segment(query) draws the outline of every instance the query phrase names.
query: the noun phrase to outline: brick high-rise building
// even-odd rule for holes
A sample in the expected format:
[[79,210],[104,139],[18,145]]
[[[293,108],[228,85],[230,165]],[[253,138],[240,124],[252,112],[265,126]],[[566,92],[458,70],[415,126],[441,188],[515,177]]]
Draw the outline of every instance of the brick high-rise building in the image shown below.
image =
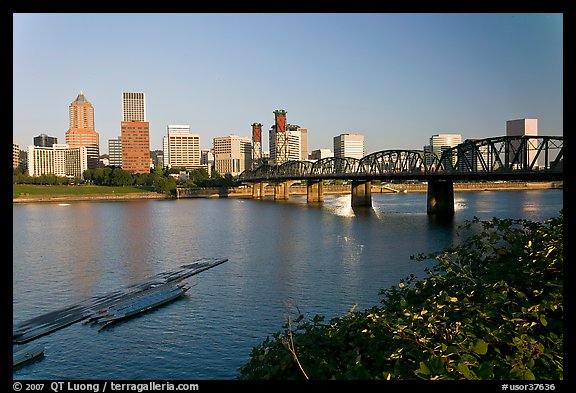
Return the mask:
[[122,95],[122,115],[121,130],[122,152],[122,169],[132,173],[149,173],[151,164],[150,157],[150,135],[149,122],[146,121],[145,108],[145,98],[144,93],[136,93],[124,92]]
[[148,122],[133,120],[135,121],[121,122],[122,159],[122,169],[134,174],[139,173],[150,173],[150,144],[149,137],[150,131]]
[[99,134],[95,131],[94,112],[93,105],[87,100],[81,91],[76,99],[69,105],[69,128],[65,135],[66,139],[66,144],[72,147],[76,147],[85,146],[88,154],[88,169],[94,169],[98,167],[99,159]]

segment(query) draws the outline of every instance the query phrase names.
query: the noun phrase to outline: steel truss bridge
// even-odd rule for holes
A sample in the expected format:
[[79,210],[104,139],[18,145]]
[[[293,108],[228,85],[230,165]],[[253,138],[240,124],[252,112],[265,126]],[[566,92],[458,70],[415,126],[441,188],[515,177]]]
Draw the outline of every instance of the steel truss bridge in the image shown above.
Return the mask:
[[335,179],[358,180],[385,180],[406,179],[427,180],[433,178],[449,178],[455,180],[528,180],[532,179],[553,180],[561,180],[563,172],[563,136],[501,136],[475,140],[469,140],[452,148],[446,149],[440,157],[436,153],[420,150],[382,150],[365,156],[361,159],[329,157],[314,161],[288,161],[279,166],[264,164],[256,168],[244,171],[236,178],[237,182],[276,181],[281,180],[326,180]]
[[[365,156],[361,159],[330,157],[314,161],[288,161],[280,165],[265,164],[243,172],[235,179],[237,183],[252,183],[254,191],[257,183],[286,184],[290,181],[305,180],[310,185],[326,180],[352,180],[352,204],[358,206],[371,206],[369,183],[374,180],[417,180],[428,181],[428,212],[453,212],[453,180],[546,180],[551,181],[563,179],[563,136],[498,136],[482,139],[468,140],[454,147],[444,150],[441,155],[422,150],[382,150]],[[308,190],[308,201],[323,201],[321,187],[318,196],[310,197],[312,191]],[[284,196],[275,199],[287,199],[288,191],[285,185]],[[253,191],[253,198],[261,197]]]

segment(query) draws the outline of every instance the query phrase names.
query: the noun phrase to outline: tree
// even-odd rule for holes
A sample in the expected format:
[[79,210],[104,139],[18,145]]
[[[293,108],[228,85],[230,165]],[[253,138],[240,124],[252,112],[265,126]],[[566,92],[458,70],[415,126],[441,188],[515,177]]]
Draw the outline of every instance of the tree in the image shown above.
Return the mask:
[[405,278],[396,286],[381,291],[383,304],[363,311],[352,310],[344,316],[325,322],[320,314],[306,320],[300,313],[292,323],[289,318],[281,330],[252,350],[249,361],[240,369],[239,379],[426,379],[563,380],[563,214],[561,210],[560,215],[542,223],[525,220],[497,219],[482,221],[475,218],[460,228],[469,235],[460,245],[434,253],[412,257],[418,261],[433,259],[437,261],[425,280],[417,281],[413,275]]
[[159,176],[154,178],[153,183],[153,188],[155,192],[162,193],[169,195],[174,194],[176,189],[176,180],[171,176]]

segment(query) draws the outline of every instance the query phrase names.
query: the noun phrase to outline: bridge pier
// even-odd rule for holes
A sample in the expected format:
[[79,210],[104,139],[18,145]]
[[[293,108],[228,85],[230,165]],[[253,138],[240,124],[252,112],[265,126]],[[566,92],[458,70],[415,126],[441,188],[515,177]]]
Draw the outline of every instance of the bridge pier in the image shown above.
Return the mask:
[[288,181],[284,181],[282,182],[278,182],[274,184],[274,200],[287,200],[289,196],[289,190],[290,182]]
[[265,188],[266,184],[263,182],[254,182],[256,183],[252,183],[252,198],[255,199],[260,199],[264,197]]
[[371,181],[366,181],[352,180],[351,197],[351,207],[371,207]]
[[307,203],[311,203],[322,202],[324,201],[323,188],[323,180],[307,180]]
[[445,215],[454,214],[454,196],[453,181],[448,179],[428,179],[427,198],[427,214],[441,214]]

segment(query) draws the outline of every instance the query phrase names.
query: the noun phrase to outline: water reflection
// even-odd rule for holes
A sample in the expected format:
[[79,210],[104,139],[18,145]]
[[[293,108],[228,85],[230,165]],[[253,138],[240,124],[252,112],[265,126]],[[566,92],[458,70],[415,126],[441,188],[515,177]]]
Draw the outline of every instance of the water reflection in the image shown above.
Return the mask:
[[148,277],[154,275],[153,244],[153,229],[155,225],[151,218],[151,206],[153,202],[149,201],[133,201],[135,202],[119,203],[115,205],[118,215],[117,229],[115,232],[119,238],[119,242],[114,243],[118,252],[118,264],[117,269],[114,273],[122,275],[126,275],[126,283],[133,283],[142,281]]
[[360,310],[380,303],[379,290],[397,285],[399,280],[412,274],[422,278],[425,269],[435,262],[414,262],[410,256],[437,251],[457,243],[464,236],[458,226],[473,217],[550,218],[562,208],[562,193],[554,189],[541,192],[459,193],[454,197],[458,207],[451,218],[426,214],[426,193],[372,194],[372,208],[362,211],[352,209],[349,196],[326,196],[323,204],[308,205],[304,197],[291,197],[289,201],[222,199],[195,199],[160,201],[73,203],[68,206],[36,204],[14,206],[13,274],[14,320],[21,321],[76,301],[77,287],[96,286],[99,293],[112,291],[127,284],[201,257],[228,257],[228,262],[194,277],[197,285],[181,300],[102,334],[79,323],[42,338],[49,355],[41,362],[13,372],[16,379],[233,379],[248,358],[252,348],[281,328],[296,307],[306,315],[321,314],[329,318],[342,315],[356,303]]

